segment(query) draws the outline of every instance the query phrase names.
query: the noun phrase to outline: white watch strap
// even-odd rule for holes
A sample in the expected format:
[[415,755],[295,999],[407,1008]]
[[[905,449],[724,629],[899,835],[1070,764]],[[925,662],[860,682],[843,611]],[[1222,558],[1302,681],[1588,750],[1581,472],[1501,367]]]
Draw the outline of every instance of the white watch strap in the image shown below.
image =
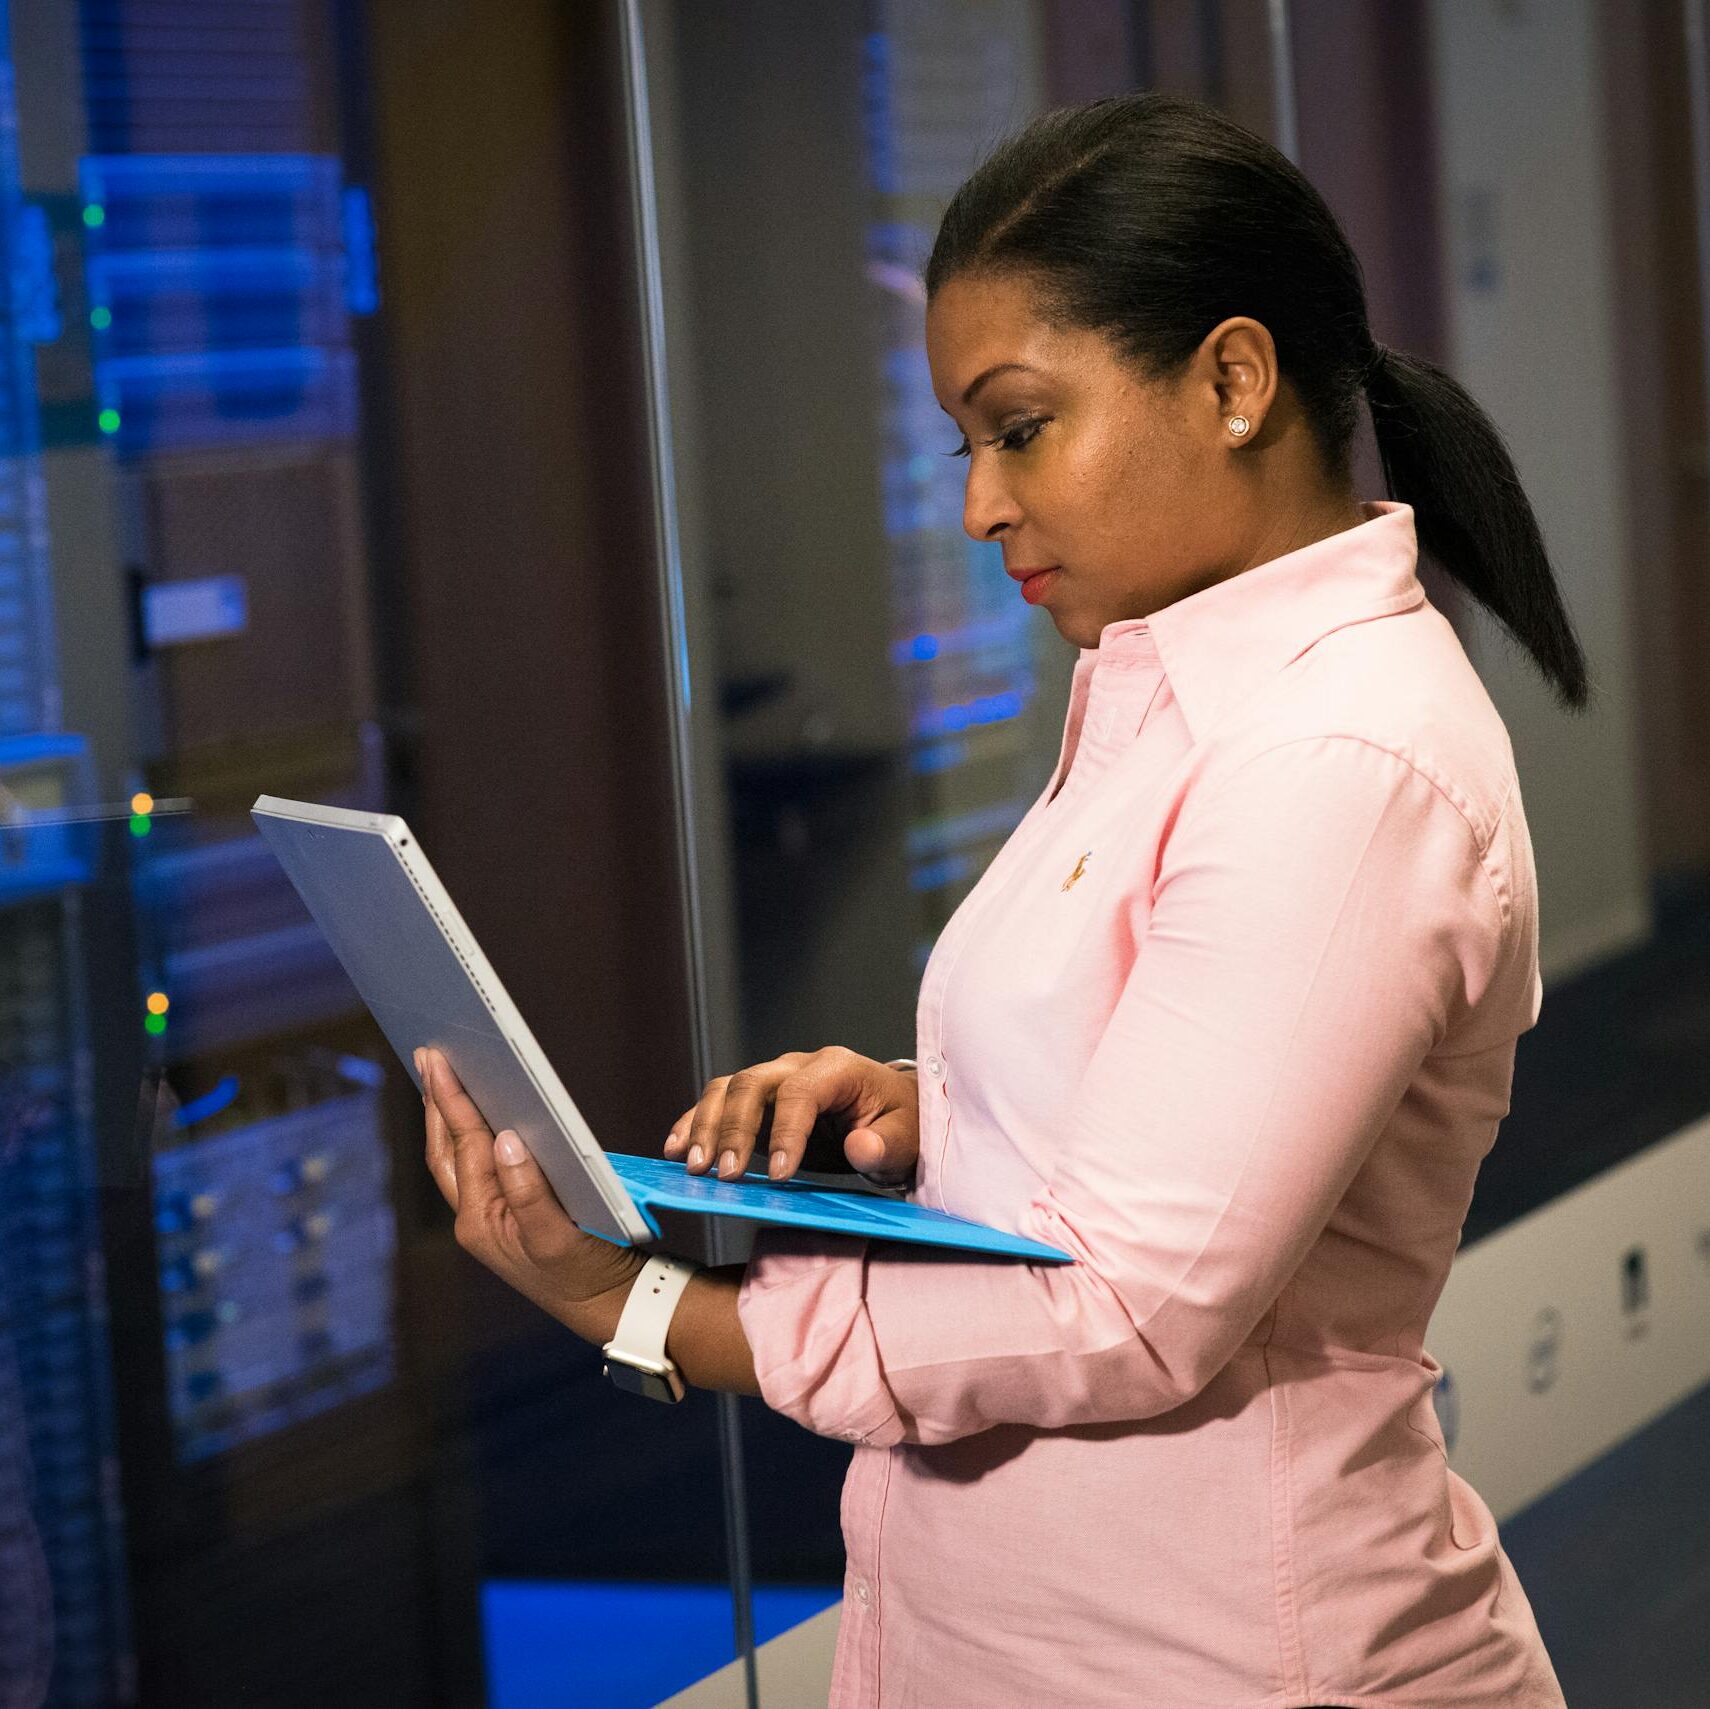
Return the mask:
[[917,1069],[916,1059],[894,1059],[883,1063],[884,1066],[897,1069]]
[[687,1282],[702,1266],[696,1261],[670,1254],[652,1254],[631,1287],[613,1336],[602,1351],[626,1365],[667,1374],[676,1372],[665,1351],[668,1328]]

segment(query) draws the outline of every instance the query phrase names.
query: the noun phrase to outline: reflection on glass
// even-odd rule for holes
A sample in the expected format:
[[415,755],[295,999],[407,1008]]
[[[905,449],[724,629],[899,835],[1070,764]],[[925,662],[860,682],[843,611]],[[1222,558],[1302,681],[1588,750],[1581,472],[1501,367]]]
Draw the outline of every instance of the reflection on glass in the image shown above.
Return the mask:
[[[1050,99],[1053,70],[1078,96],[1128,87],[1135,42],[1125,22],[1100,34],[1096,66],[1073,31],[1035,0],[879,0],[808,15],[787,7],[671,7],[672,108],[678,141],[658,165],[680,223],[671,233],[676,425],[686,560],[706,577],[714,620],[690,636],[700,675],[717,679],[735,901],[733,971],[742,1011],[718,1070],[835,1042],[878,1058],[912,1054],[918,977],[939,931],[1040,791],[1056,758],[1074,652],[1004,573],[999,549],[965,534],[959,433],[934,398],[925,354],[923,268],[945,204],[984,149]],[[786,1582],[835,1602],[844,1570],[837,1493],[849,1452],[753,1405],[744,1414],[757,1610]]]
[[82,977],[81,889],[92,879],[96,831],[60,824],[28,825],[29,817],[92,798],[89,744],[60,730],[62,695],[55,632],[33,343],[58,334],[42,220],[26,220],[22,197],[8,7],[0,2],[0,1705],[102,1706],[126,1691],[129,1602],[124,1573],[104,1274],[99,1221],[87,994]]
[[[1362,260],[1376,336],[1453,371],[1491,412],[1510,441],[1603,692],[1597,717],[1567,720],[1434,565],[1420,567],[1429,594],[1456,626],[1512,732],[1540,869],[1547,996],[1541,1025],[1521,1041],[1513,1104],[1468,1216],[1469,1243],[1675,1133],[1710,1107],[1703,995],[1710,959],[1710,813],[1702,713],[1704,445],[1689,117],[1677,8],[1651,8],[1641,27],[1614,31],[1590,4],[1234,7],[1162,0],[1140,7],[873,0],[828,11],[812,44],[760,8],[731,8],[714,44],[678,6],[686,309],[702,388],[681,401],[680,434],[699,451],[700,552],[720,616],[698,640],[740,690],[778,683],[769,721],[744,692],[727,694],[721,735],[730,790],[742,1042],[724,1068],[834,1041],[875,1056],[910,1052],[913,992],[932,939],[1041,787],[1055,753],[1071,651],[961,529],[963,470],[923,360],[921,272],[944,201],[986,145],[1043,107],[1136,86],[1200,95],[1289,148],[1338,213]],[[803,1546],[797,1515],[834,1499],[844,1461],[753,1418],[753,1451],[804,1495],[785,1520],[755,1479],[756,1569],[837,1574],[835,1545]],[[842,709],[873,695],[888,700],[894,763],[878,779],[822,763],[853,723]],[[1521,1576],[1571,1599],[1589,1564],[1546,1566],[1542,1547]],[[1364,429],[1359,496],[1385,496]],[[1585,1654],[1589,1696],[1624,1688]],[[876,630],[890,676],[879,686],[868,673]],[[736,449],[724,448],[735,397],[745,401]],[[855,401],[865,401],[866,436],[843,426]],[[1610,1310],[1619,1307],[1619,1252],[1609,1263]],[[765,192],[707,186],[719,171]],[[1572,1531],[1560,1516],[1539,1521],[1539,1537]]]
[[[234,8],[210,31],[201,0],[88,0],[85,5],[10,7],[0,0],[0,1709],[103,1709],[132,1701],[204,1709],[249,1702],[417,1706],[470,1700],[563,1702],[585,1677],[583,1645],[621,1663],[677,1612],[682,1579],[723,1605],[678,1648],[659,1643],[600,1700],[648,1705],[731,1655],[710,1397],[652,1409],[606,1384],[598,1355],[520,1300],[494,1302],[421,1169],[420,1111],[404,1075],[247,813],[259,792],[378,811],[434,766],[398,663],[420,566],[373,563],[369,490],[389,400],[369,315],[433,299],[407,327],[471,367],[494,360],[479,298],[447,307],[405,264],[379,288],[364,159],[383,118],[414,176],[428,120],[371,99],[362,28],[383,9],[296,3]],[[548,1581],[558,1620],[507,1620],[506,1592]],[[430,86],[436,127],[467,90]],[[585,1588],[586,1631],[566,1626],[564,1600]],[[469,12],[490,49],[504,31]]]
[[164,1078],[156,1082],[154,1222],[163,1312],[167,1391],[178,1459],[189,1463],[292,1424],[380,1386],[394,1375],[392,1269],[395,1227],[380,1119],[381,1062],[311,1046],[299,1057],[227,1072],[209,1092],[179,1105]]
[[863,84],[864,140],[873,211],[867,227],[867,277],[875,289],[873,322],[881,406],[878,441],[894,635],[890,653],[906,718],[910,811],[905,841],[913,932],[910,954],[915,974],[923,968],[938,931],[1030,804],[1048,762],[1024,717],[1037,694],[1038,651],[1062,648],[1048,621],[1025,605],[1003,572],[996,544],[971,542],[962,528],[963,462],[944,455],[958,438],[932,393],[924,346],[922,274],[944,206],[983,144],[1035,112],[1039,99],[1036,29],[1030,4],[973,8],[892,1],[875,8],[877,28],[866,38]]

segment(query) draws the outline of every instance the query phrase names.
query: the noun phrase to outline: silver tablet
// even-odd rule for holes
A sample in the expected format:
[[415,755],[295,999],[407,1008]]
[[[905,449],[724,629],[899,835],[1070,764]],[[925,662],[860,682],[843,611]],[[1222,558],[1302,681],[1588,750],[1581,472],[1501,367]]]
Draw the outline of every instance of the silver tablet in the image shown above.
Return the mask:
[[441,1050],[493,1130],[514,1129],[536,1158],[565,1209],[584,1230],[622,1244],[651,1246],[658,1238],[598,1143],[401,817],[262,795],[253,803],[252,816],[420,1091],[412,1054],[424,1046]]
[[1055,1262],[1073,1262],[1073,1254],[1014,1232],[958,1217],[869,1184],[837,1188],[798,1178],[772,1183],[763,1174],[729,1181],[689,1173],[680,1162],[602,1150],[401,817],[261,795],[253,805],[252,816],[414,1082],[413,1051],[427,1045],[442,1051],[493,1131],[514,1128],[537,1160],[567,1212],[584,1229],[620,1244],[651,1247],[665,1238],[655,1213],[665,1210]]

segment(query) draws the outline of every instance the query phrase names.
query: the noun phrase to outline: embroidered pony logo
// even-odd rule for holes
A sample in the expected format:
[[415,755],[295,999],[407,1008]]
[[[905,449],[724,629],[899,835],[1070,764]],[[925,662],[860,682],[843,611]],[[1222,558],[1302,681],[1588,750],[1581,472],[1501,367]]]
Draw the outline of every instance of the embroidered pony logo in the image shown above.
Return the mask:
[[1092,851],[1088,849],[1079,859],[1075,868],[1061,886],[1062,891],[1068,891],[1084,873],[1086,865]]

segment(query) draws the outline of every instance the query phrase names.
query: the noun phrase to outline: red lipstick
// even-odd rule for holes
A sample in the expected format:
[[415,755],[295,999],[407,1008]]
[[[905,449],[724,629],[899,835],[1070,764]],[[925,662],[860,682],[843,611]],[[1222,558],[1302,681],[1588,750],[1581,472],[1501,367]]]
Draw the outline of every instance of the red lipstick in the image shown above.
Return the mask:
[[1029,568],[1018,569],[1006,568],[1006,573],[1021,584],[1022,597],[1030,604],[1037,604],[1048,592],[1058,576],[1062,573],[1060,567],[1053,566],[1035,569]]

